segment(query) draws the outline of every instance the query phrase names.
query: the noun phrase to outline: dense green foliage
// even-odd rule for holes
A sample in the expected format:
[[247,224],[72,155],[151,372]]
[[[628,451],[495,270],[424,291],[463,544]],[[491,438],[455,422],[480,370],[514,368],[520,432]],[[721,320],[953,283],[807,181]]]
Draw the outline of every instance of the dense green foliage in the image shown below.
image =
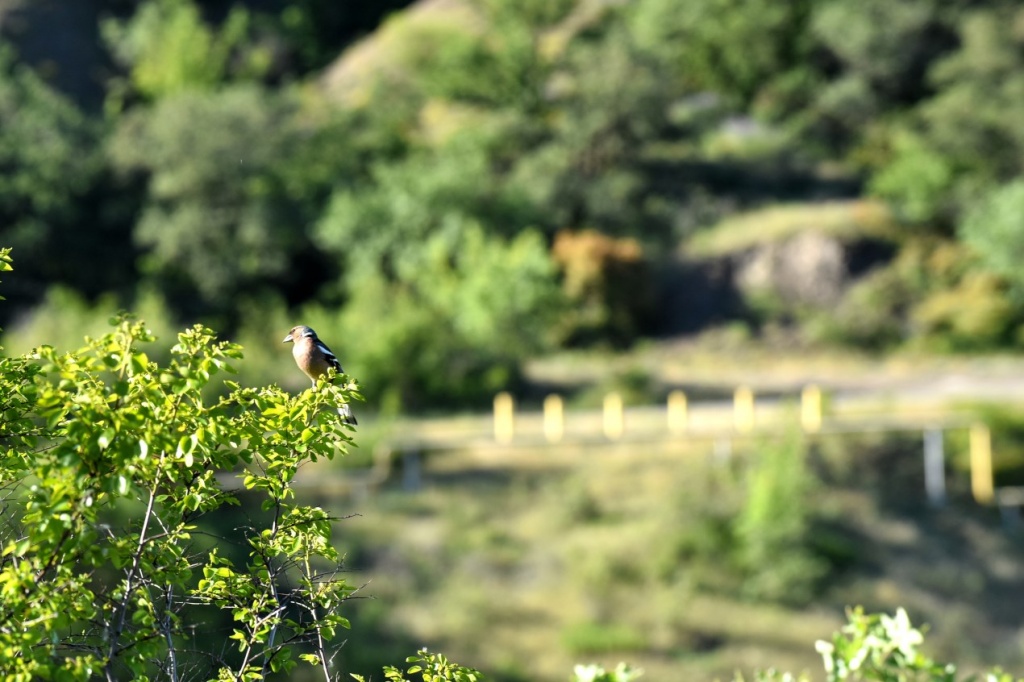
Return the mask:
[[[340,574],[340,555],[330,539],[333,520],[323,509],[296,502],[291,482],[302,464],[344,452],[350,439],[334,409],[320,409],[355,397],[351,387],[326,383],[293,398],[276,387],[251,389],[214,379],[242,356],[238,345],[215,340],[210,331],[198,326],[179,335],[168,362],[158,366],[141,347],[153,338],[142,324],[127,318],[77,352],[59,352],[45,345],[30,356],[0,358],[0,492],[3,502],[0,520],[0,670],[5,679],[181,679],[200,671],[206,678],[258,680],[273,672],[289,671],[301,660],[320,668],[329,680],[337,629],[349,625],[338,609],[354,589]],[[243,498],[259,510],[230,530],[222,515]],[[220,641],[210,639],[210,627],[225,631]],[[7,267],[7,252],[0,252],[0,269]]]
[[[7,679],[260,679],[291,672],[300,664],[328,680],[339,679],[336,634],[350,623],[339,611],[354,591],[331,537],[335,521],[323,508],[296,500],[294,482],[300,467],[344,453],[352,441],[332,406],[357,397],[344,376],[291,397],[276,386],[249,389],[218,378],[242,360],[241,349],[198,326],[179,335],[166,360],[154,362],[143,348],[153,339],[143,324],[122,316],[113,328],[70,354],[45,346],[24,357],[0,357],[0,670]],[[612,479],[629,489],[638,480],[658,480],[673,492],[674,506],[657,525],[637,524],[635,500],[610,489],[598,497],[585,486],[570,500],[557,487],[540,493],[556,500],[560,514],[538,514],[556,532],[577,589],[600,596],[566,642],[580,655],[648,649],[651,635],[622,623],[636,597],[655,587],[679,598],[697,588],[738,593],[743,585],[746,598],[792,603],[816,589],[813,563],[825,560],[821,547],[811,550],[809,526],[821,512],[802,438],[758,445],[763,456],[741,468],[719,462],[702,476],[692,465],[683,473],[672,459],[675,481],[630,460]],[[520,564],[521,523],[503,530],[486,515],[511,516],[490,496],[479,510],[450,499],[462,539],[435,551],[431,531],[417,541],[418,581],[444,570],[460,580],[460,603],[451,594],[431,616],[430,630],[441,629],[443,619],[471,617],[482,607],[523,631],[514,601],[475,600],[467,575],[482,576],[479,549],[502,571]],[[901,609],[893,617],[855,612],[831,641],[818,643],[828,680],[959,680],[956,666],[936,662],[921,652],[922,637]],[[486,679],[480,672],[422,648],[403,668],[385,666],[384,680],[471,682]],[[628,666],[578,665],[574,682],[631,682],[642,672]],[[808,679],[769,671],[756,674],[756,680],[779,682]],[[523,489],[524,506],[537,516],[538,490]],[[608,543],[614,525],[628,527],[625,544]],[[0,249],[0,272],[10,270],[10,252]],[[994,670],[989,682],[1012,682],[1012,677]],[[391,557],[399,581],[403,572],[397,554]],[[540,590],[544,581],[531,580],[524,589]],[[690,509],[698,501],[716,508]],[[664,556],[646,556],[656,546]]]
[[[649,335],[737,319],[753,328],[787,326],[802,340],[883,348],[908,343],[953,350],[1001,347],[1016,342],[1024,311],[1015,259],[1022,239],[1021,8],[1004,2],[703,0],[680,5],[672,0],[521,2],[471,0],[395,15],[339,64],[329,63],[398,2],[361,5],[324,2],[199,3],[192,0],[146,0],[131,8],[114,3],[100,30],[111,65],[103,113],[82,111],[3,48],[0,65],[0,243],[15,247],[21,266],[8,314],[37,306],[58,283],[92,299],[108,293],[126,308],[158,289],[169,318],[264,334],[268,319],[317,317],[333,328],[346,367],[366,379],[368,396],[399,408],[470,402],[515,379],[523,359],[563,344],[628,344]],[[679,277],[718,292],[707,261],[743,264],[748,250],[681,262],[679,252],[731,214],[776,204],[853,198],[882,200],[890,210],[884,250],[844,258],[852,269],[826,304],[794,300],[783,288],[707,295],[678,289]],[[555,245],[595,234],[618,246],[559,255]],[[845,235],[847,245],[880,239],[873,230]],[[818,231],[813,218],[785,234]]]
[[[393,682],[406,682],[419,679],[423,682],[482,682],[483,676],[475,670],[450,661],[442,654],[432,653],[422,648],[416,655],[407,658],[406,662],[411,664],[405,672],[393,666],[387,666],[384,670],[384,679]],[[359,682],[367,682],[366,678],[360,675],[352,675]]]
[[[848,610],[848,622],[829,641],[819,640],[815,648],[822,655],[827,682],[838,682],[848,680],[852,682],[956,682],[961,679],[972,680],[977,679],[976,675],[965,677],[959,675],[956,664],[935,661],[920,649],[925,640],[921,630],[913,627],[905,610],[899,608],[893,617],[886,614],[865,614],[862,608]],[[806,674],[796,677],[790,674],[770,671],[758,674],[755,679],[764,682],[806,682],[810,679]],[[996,668],[984,675],[985,682],[1014,682],[1015,677]]]

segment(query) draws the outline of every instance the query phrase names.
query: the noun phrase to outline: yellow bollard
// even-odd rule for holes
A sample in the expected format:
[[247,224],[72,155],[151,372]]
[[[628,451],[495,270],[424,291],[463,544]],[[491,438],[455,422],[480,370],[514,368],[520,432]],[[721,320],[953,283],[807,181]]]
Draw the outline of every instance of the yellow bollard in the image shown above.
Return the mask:
[[622,436],[624,428],[622,399],[618,393],[612,392],[605,396],[603,408],[603,424],[605,436],[610,439],[615,440]]
[[564,418],[563,401],[561,397],[552,393],[546,397],[543,404],[543,429],[546,440],[551,443],[555,443],[560,441],[564,434]]
[[674,390],[668,395],[667,406],[667,417],[668,427],[671,433],[678,434],[683,433],[687,430],[688,424],[688,407],[687,398],[684,392],[680,390]]
[[748,432],[752,430],[755,424],[755,412],[754,393],[747,387],[740,387],[735,391],[734,398],[734,422],[736,430],[740,432]]
[[814,433],[820,431],[822,424],[822,393],[820,388],[815,385],[808,385],[803,389],[801,397],[801,423],[805,432]]
[[985,424],[977,423],[970,427],[971,488],[975,501],[981,504],[988,504],[992,502],[994,494],[991,445],[991,436],[989,428]]
[[494,397],[494,426],[495,440],[499,443],[506,444],[512,441],[514,433],[514,401],[511,395],[507,392],[501,392]]

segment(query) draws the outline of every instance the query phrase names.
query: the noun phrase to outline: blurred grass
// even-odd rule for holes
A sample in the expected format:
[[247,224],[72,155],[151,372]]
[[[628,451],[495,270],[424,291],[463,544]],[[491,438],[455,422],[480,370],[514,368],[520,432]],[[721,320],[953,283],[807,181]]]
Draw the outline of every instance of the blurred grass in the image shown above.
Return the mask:
[[[712,443],[537,451],[446,453],[428,461],[422,490],[401,493],[397,481],[372,498],[325,500],[331,509],[362,514],[340,526],[339,547],[349,548],[354,579],[371,581],[366,591],[386,606],[375,628],[446,653],[501,680],[562,681],[574,663],[593,660],[612,667],[622,659],[645,669],[649,679],[730,679],[734,671],[774,666],[795,670],[816,669],[820,664],[812,642],[831,633],[842,622],[845,605],[862,604],[874,610],[906,606],[916,619],[934,625],[929,640],[949,650],[939,657],[1001,664],[1011,670],[1024,664],[1024,655],[1011,652],[1018,631],[1006,605],[1024,584],[1020,551],[999,528],[996,514],[967,502],[965,474],[950,472],[950,510],[930,510],[921,485],[920,438],[875,436],[817,439],[809,456],[823,482],[804,501],[814,513],[811,546],[832,566],[812,601],[802,606],[753,601],[743,594],[743,576],[735,570],[730,525],[745,499],[746,470],[760,448],[736,447],[728,464],[714,458]],[[360,629],[362,601],[350,613],[354,626],[348,646],[366,654],[381,632]]]

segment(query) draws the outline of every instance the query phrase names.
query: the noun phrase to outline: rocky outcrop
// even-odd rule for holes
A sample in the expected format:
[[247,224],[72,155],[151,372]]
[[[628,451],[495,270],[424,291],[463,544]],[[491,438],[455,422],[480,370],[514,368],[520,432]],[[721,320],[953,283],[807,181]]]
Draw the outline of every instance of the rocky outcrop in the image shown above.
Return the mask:
[[813,230],[799,233],[784,240],[763,245],[737,256],[734,267],[734,283],[741,292],[748,295],[766,293],[776,296],[789,303],[817,307],[826,307],[838,303],[850,281],[850,272],[847,266],[846,246],[838,239]]

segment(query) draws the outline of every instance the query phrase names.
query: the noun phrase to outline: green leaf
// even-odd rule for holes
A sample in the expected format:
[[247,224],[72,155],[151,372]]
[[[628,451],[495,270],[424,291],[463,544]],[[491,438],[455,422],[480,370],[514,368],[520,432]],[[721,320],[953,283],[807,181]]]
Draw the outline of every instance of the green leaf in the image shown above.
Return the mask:
[[108,428],[103,431],[98,438],[98,444],[101,450],[106,450],[109,446],[115,435],[114,430]]
[[141,352],[132,354],[131,359],[132,370],[137,373],[142,373],[148,368],[149,360],[148,356],[144,353]]

